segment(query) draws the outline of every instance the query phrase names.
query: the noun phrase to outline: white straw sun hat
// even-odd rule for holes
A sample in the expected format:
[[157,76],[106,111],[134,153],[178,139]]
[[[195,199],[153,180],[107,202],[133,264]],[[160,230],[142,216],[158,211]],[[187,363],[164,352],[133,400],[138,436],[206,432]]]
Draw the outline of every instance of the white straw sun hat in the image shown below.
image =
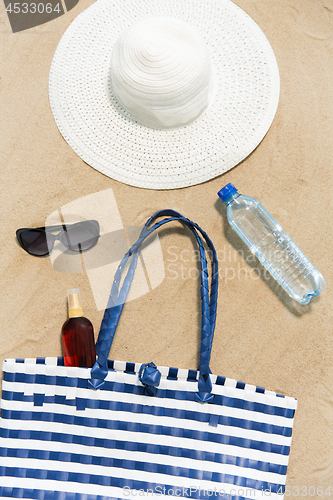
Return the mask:
[[84,161],[107,176],[133,186],[156,189],[171,189],[194,185],[216,177],[235,166],[253,151],[267,133],[276,112],[279,96],[279,73],[273,50],[260,28],[245,12],[228,0],[98,0],[73,21],[61,39],[54,56],[49,77],[49,96],[52,111],[59,130],[67,142]]

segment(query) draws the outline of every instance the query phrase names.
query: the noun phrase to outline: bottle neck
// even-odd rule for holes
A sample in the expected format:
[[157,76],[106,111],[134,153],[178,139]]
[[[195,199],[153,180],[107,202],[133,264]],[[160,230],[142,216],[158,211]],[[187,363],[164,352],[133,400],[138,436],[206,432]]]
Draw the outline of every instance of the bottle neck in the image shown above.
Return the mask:
[[237,192],[232,194],[226,199],[224,201],[228,207],[228,205],[229,205],[241,195]]
[[71,318],[79,317],[83,317],[83,308],[80,306],[76,306],[78,307],[69,307],[68,310],[68,317]]

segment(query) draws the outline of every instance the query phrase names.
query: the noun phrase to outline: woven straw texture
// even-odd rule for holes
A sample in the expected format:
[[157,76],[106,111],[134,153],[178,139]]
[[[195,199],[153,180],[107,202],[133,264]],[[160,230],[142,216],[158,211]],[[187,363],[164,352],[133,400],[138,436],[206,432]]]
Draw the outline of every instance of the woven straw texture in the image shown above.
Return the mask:
[[109,361],[109,370],[103,390],[96,391],[86,388],[91,369],[64,367],[62,358],[38,358],[22,360],[6,360],[3,365],[2,406],[0,449],[0,497],[76,500],[96,500],[128,498],[130,490],[165,490],[165,497],[175,496],[207,499],[208,491],[224,491],[222,498],[262,499],[263,490],[269,489],[271,500],[283,499],[296,400],[256,387],[218,376],[211,375],[214,397],[214,404],[203,405],[195,401],[195,394],[198,389],[198,371],[159,367],[162,376],[155,397],[146,396],[138,375],[141,364]]
[[[276,112],[279,96],[279,73],[274,53],[267,39],[259,27],[244,11],[228,0],[208,0],[204,2],[185,0],[171,1],[137,0],[119,1],[99,0],[74,20],[63,36],[55,52],[49,78],[49,97],[52,111],[60,132],[68,143],[85,162],[109,177],[134,186],[155,189],[173,189],[201,183],[222,174],[236,165],[251,153],[267,133]],[[131,115],[119,103],[112,87],[110,72],[112,48],[122,32],[142,19],[165,16],[176,18],[196,28],[207,45],[216,78],[216,94],[208,109],[192,123],[183,127],[160,130],[142,125],[132,119]]]

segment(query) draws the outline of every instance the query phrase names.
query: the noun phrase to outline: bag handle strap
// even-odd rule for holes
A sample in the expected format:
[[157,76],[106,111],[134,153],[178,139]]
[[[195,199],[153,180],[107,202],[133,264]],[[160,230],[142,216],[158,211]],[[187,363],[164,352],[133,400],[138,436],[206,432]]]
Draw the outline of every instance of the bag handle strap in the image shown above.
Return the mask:
[[[96,351],[99,355],[99,349],[102,342],[115,305],[115,300],[118,296],[118,292],[122,271],[130,257],[135,251],[135,247],[139,245],[140,240],[147,230],[150,224],[158,218],[162,216],[172,216],[174,220],[179,220],[183,222],[195,233],[194,229],[198,230],[201,233],[205,240],[211,253],[212,269],[212,276],[210,300],[209,304],[211,328],[212,335],[215,329],[217,302],[218,280],[218,264],[216,252],[212,242],[206,233],[196,224],[190,221],[177,212],[170,210],[161,210],[152,216],[146,223],[141,232],[139,239],[126,254],[122,260],[114,277],[111,293],[106,310],[105,311],[100,330],[98,340],[96,344]],[[153,231],[162,225],[172,220],[170,219],[165,219],[152,229]],[[200,241],[196,235],[199,244],[200,246]]]
[[[216,319],[218,280],[218,263],[215,249],[208,235],[196,224],[173,210],[162,210],[153,215],[146,223],[137,241],[126,254],[122,260],[115,274],[110,297],[102,322],[96,347],[98,358],[91,372],[91,378],[88,382],[89,386],[95,389],[101,388],[104,384],[104,380],[108,372],[107,363],[108,356],[123,307],[133,279],[142,243],[149,236],[158,228],[171,221],[180,221],[194,233],[199,246],[201,265],[201,288],[202,310],[202,321],[199,375],[197,399],[203,403],[212,399],[209,363]],[[209,295],[207,263],[204,247],[200,235],[204,238],[211,253],[212,269],[212,277]],[[120,291],[119,287],[123,269],[131,256],[132,260]],[[168,217],[150,226],[158,217]]]

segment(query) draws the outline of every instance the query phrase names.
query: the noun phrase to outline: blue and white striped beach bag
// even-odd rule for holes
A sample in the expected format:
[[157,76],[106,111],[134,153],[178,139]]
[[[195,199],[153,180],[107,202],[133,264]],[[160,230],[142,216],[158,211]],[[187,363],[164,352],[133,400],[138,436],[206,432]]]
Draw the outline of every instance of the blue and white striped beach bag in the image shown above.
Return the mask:
[[[122,260],[113,283],[110,300],[103,319],[97,345],[98,359],[93,369],[65,367],[62,358],[44,358],[4,361],[1,409],[0,466],[0,497],[51,500],[97,500],[142,497],[171,497],[205,499],[214,498],[231,500],[260,499],[268,495],[271,500],[283,499],[296,400],[253,386],[210,373],[209,362],[215,324],[218,280],[216,252],[208,236],[195,224],[173,211],[167,210],[156,213],[146,224],[139,239]],[[133,276],[142,243],[156,229],[166,223],[179,220],[192,231],[199,245],[201,258],[202,331],[199,370],[157,367],[151,362],[141,364],[108,360],[109,351]],[[202,239],[206,240],[212,259],[212,275],[209,286],[205,251]],[[126,264],[127,274],[120,288],[121,273]]]

